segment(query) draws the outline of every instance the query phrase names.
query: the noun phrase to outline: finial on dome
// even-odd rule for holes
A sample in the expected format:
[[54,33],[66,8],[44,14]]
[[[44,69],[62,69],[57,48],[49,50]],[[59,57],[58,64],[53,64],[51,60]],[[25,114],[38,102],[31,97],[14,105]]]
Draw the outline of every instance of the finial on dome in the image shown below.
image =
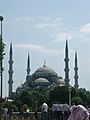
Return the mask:
[[44,63],[43,67],[46,67],[46,60],[44,58]]

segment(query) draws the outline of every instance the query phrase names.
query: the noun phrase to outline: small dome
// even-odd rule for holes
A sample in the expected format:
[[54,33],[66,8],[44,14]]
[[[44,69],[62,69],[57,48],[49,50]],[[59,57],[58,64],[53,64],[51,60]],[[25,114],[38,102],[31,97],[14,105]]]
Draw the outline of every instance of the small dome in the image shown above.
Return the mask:
[[22,86],[20,86],[16,89],[22,89]]
[[43,78],[37,78],[35,81],[35,83],[48,83],[49,81],[47,79]]
[[65,86],[65,81],[63,79],[59,79],[59,82],[60,86]]

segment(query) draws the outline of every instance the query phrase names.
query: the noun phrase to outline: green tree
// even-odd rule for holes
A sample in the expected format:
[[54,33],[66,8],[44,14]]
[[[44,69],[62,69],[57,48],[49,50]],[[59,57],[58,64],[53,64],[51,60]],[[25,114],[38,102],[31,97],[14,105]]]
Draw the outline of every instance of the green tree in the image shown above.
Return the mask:
[[72,99],[72,103],[75,103],[76,105],[81,104],[83,104],[83,102],[81,98],[79,97],[73,97]]
[[60,102],[64,103],[67,102],[68,104],[68,88],[65,86],[60,86],[62,87],[59,86],[57,87],[55,87],[51,92],[50,90],[49,97],[50,101],[52,101],[52,103],[55,102]]
[[82,100],[84,105],[87,105],[88,97],[87,91],[84,89],[80,88],[78,91],[79,96]]
[[4,57],[5,53],[4,52],[5,44],[3,43],[1,39],[1,34],[0,36],[0,76],[2,71],[3,71],[3,66],[1,67]]
[[18,106],[18,108],[19,110],[21,106],[22,107],[25,103],[26,104],[29,106],[32,104],[32,100],[31,96],[28,91],[24,90],[26,91],[22,91],[21,93],[17,94],[15,99],[14,104]]
[[34,89],[32,93],[33,103],[32,103],[34,108],[39,107],[41,106],[43,102],[47,102],[48,104],[48,98],[49,100],[48,96],[49,98],[48,93],[46,89],[38,88],[36,89]]
[[24,90],[26,91],[23,91],[20,95],[20,100],[21,100],[23,104],[27,104],[29,106],[31,103],[31,97],[28,91]]
[[15,112],[18,112],[18,107],[16,105],[12,104],[11,104],[8,109],[12,109],[14,113]]
[[[34,110],[37,108],[41,108],[40,107],[45,101],[49,106],[50,108],[54,102],[63,103],[67,102],[68,104],[69,102],[69,90],[67,86],[59,86],[52,89],[53,90],[49,89],[39,88],[34,89],[30,89],[30,91],[24,90],[26,91],[21,92],[21,93],[16,95],[15,105],[16,104],[20,109],[20,106],[24,106],[22,105],[26,104]],[[89,105],[90,107],[90,93],[89,91],[85,91],[87,90],[81,88],[77,90],[73,87],[71,87],[71,95],[72,103],[80,104],[80,103],[84,105]]]

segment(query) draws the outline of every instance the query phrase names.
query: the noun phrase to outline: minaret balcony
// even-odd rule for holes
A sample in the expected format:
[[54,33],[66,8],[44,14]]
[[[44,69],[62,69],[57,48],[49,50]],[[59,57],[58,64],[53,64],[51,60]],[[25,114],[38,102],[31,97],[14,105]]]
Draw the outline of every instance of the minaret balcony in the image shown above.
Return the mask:
[[69,72],[69,68],[65,68],[64,70],[65,72]]
[[75,67],[74,70],[77,71],[78,69],[78,67]]
[[65,58],[64,61],[67,62],[69,61],[69,58]]
[[9,61],[9,64],[13,64],[13,61]]
[[74,76],[75,79],[78,79],[80,77],[78,76]]
[[12,83],[14,82],[9,80],[8,83],[10,84],[14,84]]
[[9,69],[8,73],[11,74],[13,73],[13,69],[12,71],[10,70]]

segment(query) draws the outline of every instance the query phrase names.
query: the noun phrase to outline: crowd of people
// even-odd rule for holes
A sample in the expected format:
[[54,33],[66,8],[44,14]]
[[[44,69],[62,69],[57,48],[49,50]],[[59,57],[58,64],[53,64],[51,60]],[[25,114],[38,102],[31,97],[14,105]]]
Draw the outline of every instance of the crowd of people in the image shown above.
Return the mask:
[[63,104],[60,104],[54,103],[50,109],[46,103],[43,103],[42,107],[41,116],[41,120],[90,120],[90,114],[87,108],[86,108],[82,105],[73,105],[70,107],[67,103]]
[[[71,106],[70,107],[67,103],[63,104],[54,103],[50,109],[47,104],[48,103],[43,103],[41,107],[41,120],[90,120],[90,110],[82,105],[76,105],[74,104]],[[4,120],[7,120],[7,114],[9,111],[9,120],[11,119],[11,117],[12,111],[8,110],[7,108],[3,108],[4,116]],[[38,120],[37,113],[37,111],[35,111],[35,119]]]

